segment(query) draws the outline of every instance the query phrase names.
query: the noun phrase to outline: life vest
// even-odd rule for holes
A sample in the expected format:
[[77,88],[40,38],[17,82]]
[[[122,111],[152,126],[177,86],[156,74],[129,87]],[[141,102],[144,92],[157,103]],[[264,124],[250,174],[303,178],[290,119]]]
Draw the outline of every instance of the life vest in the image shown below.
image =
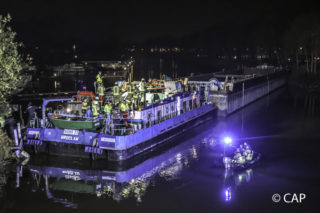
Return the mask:
[[87,110],[88,108],[88,103],[87,102],[83,102],[82,104],[82,108],[83,110]]
[[140,82],[139,86],[139,90],[142,92],[146,91],[145,90],[145,83],[144,82]]
[[118,86],[114,86],[113,89],[113,94],[114,96],[118,96],[119,94],[119,87]]
[[99,86],[98,88],[98,92],[99,96],[104,96],[104,90],[105,90],[103,86]]
[[104,111],[106,114],[110,114],[112,110],[112,106],[107,104],[108,105],[105,105]]
[[126,111],[127,111],[131,110],[130,109],[128,104],[125,105]]
[[92,105],[92,110],[93,116],[98,116],[99,114],[99,105],[95,104]]
[[132,86],[131,85],[127,85],[127,90],[128,94],[132,94],[133,93]]
[[127,108],[125,104],[123,103],[121,103],[120,108],[121,112],[123,112],[127,111]]
[[96,77],[96,79],[97,83],[102,84],[102,79],[99,73]]

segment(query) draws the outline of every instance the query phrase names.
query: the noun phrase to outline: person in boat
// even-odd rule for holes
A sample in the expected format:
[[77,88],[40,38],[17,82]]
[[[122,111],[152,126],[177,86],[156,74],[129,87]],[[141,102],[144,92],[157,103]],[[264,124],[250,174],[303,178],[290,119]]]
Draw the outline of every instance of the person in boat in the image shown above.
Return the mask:
[[100,99],[97,97],[96,97],[92,104],[92,111],[93,117],[98,117],[100,113],[99,114],[100,109],[98,100]]
[[240,156],[241,156],[240,148],[237,148],[235,152],[234,153],[234,157],[233,158],[235,159],[239,157]]
[[245,141],[244,143],[244,148],[247,149],[251,150],[251,148]]
[[244,155],[246,159],[246,161],[251,161],[253,157],[253,151],[252,151],[250,146],[245,142],[244,144],[244,148],[245,152],[244,150]]
[[82,114],[85,115],[87,111],[89,106],[88,105],[88,99],[86,98],[84,98],[82,102],[82,108],[81,106],[82,110]]
[[236,163],[241,164],[245,163],[246,159],[245,161],[245,156],[242,155],[241,152],[240,148],[237,148],[235,154],[233,158],[233,162]]
[[246,157],[246,161],[251,161],[253,158],[253,151],[251,150],[249,151],[247,151]]
[[246,152],[245,151],[243,144],[242,144],[238,147],[240,147],[240,152],[242,153]]

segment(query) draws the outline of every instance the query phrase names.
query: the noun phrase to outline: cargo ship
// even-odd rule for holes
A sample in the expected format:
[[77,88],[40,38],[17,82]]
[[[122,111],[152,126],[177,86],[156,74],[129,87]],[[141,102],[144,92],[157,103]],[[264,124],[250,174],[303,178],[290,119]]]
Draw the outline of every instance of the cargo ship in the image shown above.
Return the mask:
[[[95,93],[85,91],[79,92],[76,97],[60,99],[44,99],[42,106],[41,126],[27,129],[23,148],[32,154],[42,153],[90,158],[96,160],[124,161],[166,142],[184,132],[212,118],[216,108],[209,99],[209,90],[205,90],[199,85],[190,86],[187,80],[167,81],[154,79],[147,82],[141,81],[116,82],[111,91],[105,91],[102,97],[95,97]],[[105,105],[111,105],[110,113],[104,113]],[[88,106],[92,106],[92,110],[83,110],[83,102]]]

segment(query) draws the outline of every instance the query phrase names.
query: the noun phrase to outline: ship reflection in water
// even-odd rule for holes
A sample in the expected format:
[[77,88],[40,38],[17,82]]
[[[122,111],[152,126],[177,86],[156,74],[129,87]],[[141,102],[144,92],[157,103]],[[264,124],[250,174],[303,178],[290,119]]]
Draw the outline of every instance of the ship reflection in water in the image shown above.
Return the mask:
[[[39,162],[36,157],[23,169],[23,166],[17,166],[17,188],[22,177],[22,171],[29,173],[31,176],[31,181],[33,185],[32,192],[40,192],[55,203],[59,203],[66,207],[73,208],[78,208],[78,203],[72,200],[72,193],[83,193],[91,195],[101,199],[112,199],[119,202],[133,197],[137,203],[141,202],[148,191],[152,191],[155,187],[155,179],[159,178],[164,181],[173,181],[181,179],[181,172],[186,169],[199,160],[199,154],[201,149],[209,150],[212,162],[216,162],[220,161],[223,154],[223,150],[219,143],[219,138],[212,136],[208,136],[210,131],[206,131],[195,138],[190,139],[174,147],[167,149],[156,156],[147,159],[142,162],[128,168],[124,165],[118,166],[113,166],[113,170],[108,167],[94,168],[85,168],[78,163],[69,163],[66,168],[66,161],[60,162],[56,160],[47,160]],[[244,182],[249,182],[252,177],[253,170],[249,169],[241,173],[234,173],[221,167],[213,163],[213,168],[223,182],[226,189],[226,201],[230,201],[237,188]],[[59,197],[59,192],[69,192],[62,197]]]
[[[48,165],[41,165],[31,162],[26,167],[26,172],[30,172],[34,186],[34,191],[45,191],[46,196],[54,202],[63,204],[66,207],[77,208],[77,204],[70,201],[66,197],[60,198],[54,194],[58,191],[62,191],[76,193],[84,193],[92,195],[102,199],[106,198],[110,198],[117,201],[121,201],[130,197],[134,197],[137,202],[141,202],[144,196],[148,190],[152,190],[154,183],[153,179],[156,175],[166,181],[172,181],[180,178],[180,174],[183,168],[189,167],[192,162],[198,159],[198,149],[204,145],[214,145],[214,143],[205,144],[206,141],[214,141],[214,139],[207,140],[205,137],[201,144],[194,145],[187,142],[179,145],[157,156],[147,160],[131,168],[120,171],[115,171],[104,169],[83,169],[77,165],[67,168]],[[19,187],[20,176],[22,176],[22,166],[17,166],[17,186]]]

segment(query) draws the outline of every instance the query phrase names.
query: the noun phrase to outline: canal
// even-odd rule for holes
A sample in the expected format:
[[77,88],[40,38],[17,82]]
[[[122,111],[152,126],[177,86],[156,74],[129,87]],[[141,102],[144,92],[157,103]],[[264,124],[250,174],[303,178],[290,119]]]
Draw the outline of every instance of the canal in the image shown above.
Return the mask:
[[[319,105],[320,99],[318,95],[307,96],[301,95],[294,90],[283,88],[224,118],[217,118],[198,127],[176,138],[167,145],[158,150],[136,159],[132,163],[119,165],[97,165],[93,162],[88,162],[84,159],[69,158],[41,157],[33,158],[25,165],[10,165],[5,176],[7,184],[2,186],[0,197],[0,212],[127,212],[285,212],[318,212],[316,206],[320,177],[320,161],[318,144],[320,140],[320,114]],[[249,143],[254,150],[262,154],[260,162],[253,167],[241,172],[227,173],[218,165],[223,151],[219,144],[220,138],[227,135],[234,139],[235,145],[245,142]],[[293,199],[295,194],[299,196],[302,192],[307,197],[299,203]],[[272,196],[277,193],[281,196],[280,202],[272,202]],[[290,204],[282,199],[286,193],[286,201],[294,201]]]

